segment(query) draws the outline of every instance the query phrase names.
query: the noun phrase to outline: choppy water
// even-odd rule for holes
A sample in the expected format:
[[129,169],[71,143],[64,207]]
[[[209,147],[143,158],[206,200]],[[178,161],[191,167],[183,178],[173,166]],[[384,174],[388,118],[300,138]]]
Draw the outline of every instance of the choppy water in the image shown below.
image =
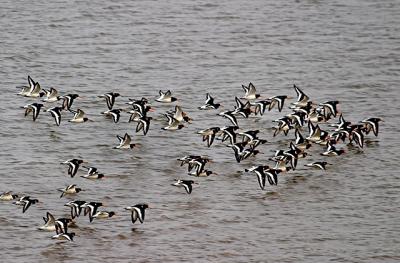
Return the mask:
[[[400,3],[394,0],[380,1],[343,0],[327,1],[222,1],[44,1],[2,1],[0,10],[1,82],[2,100],[0,106],[0,190],[11,190],[39,198],[42,202],[22,214],[20,208],[7,203],[0,204],[0,242],[2,261],[25,262],[70,262],[102,260],[108,262],[397,262],[400,258],[399,194],[400,184],[397,169],[399,154],[399,99]],[[260,191],[255,176],[241,173],[253,164],[266,163],[273,150],[284,148],[293,136],[272,138],[272,120],[282,115],[274,111],[261,118],[239,119],[243,127],[262,129],[261,137],[271,141],[260,148],[264,154],[237,164],[232,150],[217,143],[208,149],[195,132],[208,127],[229,124],[213,112],[199,112],[195,109],[203,103],[207,91],[227,108],[233,107],[233,97],[242,95],[241,85],[251,81],[267,97],[275,95],[295,95],[291,84],[296,83],[316,101],[338,99],[346,120],[357,121],[373,115],[384,119],[379,137],[361,151],[354,147],[347,147],[347,155],[329,160],[338,164],[326,172],[299,170],[281,177],[279,186]],[[110,91],[118,91],[125,96],[116,101],[120,108],[128,98],[155,97],[160,89],[171,89],[180,100],[179,104],[194,118],[193,124],[177,132],[161,132],[162,122],[155,120],[147,137],[138,134],[133,137],[142,147],[131,152],[114,150],[117,134],[134,133],[135,124],[127,124],[127,115],[116,125],[99,114],[107,106],[95,96]],[[25,84],[28,73],[43,86],[54,87],[65,93],[77,92],[84,98],[75,102],[93,121],[78,126],[65,122],[58,128],[45,112],[35,123],[24,117],[21,107],[32,100],[15,96],[15,86]],[[114,219],[89,223],[87,218],[79,217],[75,243],[59,244],[50,239],[51,234],[35,230],[48,210],[58,217],[68,216],[69,211],[55,189],[73,183],[85,189],[76,199],[102,201],[119,215]],[[174,160],[184,154],[207,154],[216,161],[208,167],[220,175],[197,179],[201,183],[190,195],[170,185],[174,178],[187,178],[186,171]],[[59,161],[81,156],[106,174],[107,180],[92,182],[79,177],[69,178]],[[145,224],[133,225],[123,207],[146,201],[156,208],[147,210]],[[322,148],[314,147],[309,158],[300,162],[318,160]],[[174,106],[154,104],[156,117]]]

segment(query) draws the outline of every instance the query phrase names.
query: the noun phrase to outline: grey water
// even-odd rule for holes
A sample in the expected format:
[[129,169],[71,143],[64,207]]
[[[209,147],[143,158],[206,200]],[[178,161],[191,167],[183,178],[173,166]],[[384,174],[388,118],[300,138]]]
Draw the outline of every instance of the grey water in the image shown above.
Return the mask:
[[[0,190],[30,195],[42,201],[23,214],[20,208],[6,201],[0,204],[0,243],[2,262],[348,262],[400,262],[400,177],[398,171],[399,150],[400,2],[395,0],[274,1],[270,0],[172,1],[2,1],[0,7],[0,81],[1,85],[0,122]],[[232,150],[217,140],[209,149],[196,132],[207,127],[228,125],[229,121],[216,115],[219,111],[198,111],[209,91],[226,110],[234,107],[234,96],[244,96],[241,85],[250,81],[264,97],[279,95],[297,96],[291,85],[296,84],[316,102],[340,100],[339,107],[347,121],[357,122],[369,117],[383,118],[378,138],[368,135],[365,148],[342,144],[347,153],[339,157],[326,158],[319,155],[325,148],[313,145],[308,158],[299,160],[299,169],[279,177],[279,185],[260,190],[255,175],[243,173],[244,169],[259,164],[273,164],[268,160],[274,150],[287,148],[294,134],[273,136],[273,120],[289,113],[289,99],[281,113],[274,110],[261,117],[239,118],[241,129],[260,129],[260,137],[270,141],[260,147],[261,154],[236,164]],[[19,108],[36,100],[17,96],[16,86],[26,84],[27,74],[46,88],[55,87],[61,94],[78,93],[83,97],[72,105],[84,110],[92,121],[75,125],[66,121],[73,115],[64,112],[61,126],[57,127],[48,112],[42,112],[35,123]],[[103,202],[106,206],[101,210],[116,211],[116,218],[91,222],[83,215],[77,219],[75,243],[61,243],[51,239],[53,233],[37,231],[47,210],[57,217],[69,216],[69,209],[63,204],[74,199]],[[122,93],[115,104],[118,109],[124,107],[129,98],[149,97],[155,110],[148,136],[135,132],[135,124],[127,122],[129,115],[123,115],[117,125],[100,114],[107,104],[96,96],[111,91]],[[176,159],[187,154],[202,154],[214,159],[207,167],[219,174],[206,178],[191,178]],[[105,180],[93,181],[80,178],[86,171],[82,170],[72,179],[60,162],[76,157],[83,158],[106,175]],[[160,130],[165,124],[162,114],[176,105],[181,105],[194,121],[181,130],[172,132]],[[149,203],[153,208],[147,210],[144,224],[132,224],[129,212],[122,208],[141,202]],[[112,149],[118,142],[116,135],[128,132],[141,147],[126,151]],[[190,196],[183,189],[171,186],[175,178],[193,179],[198,183]],[[60,197],[56,189],[74,183],[85,190],[74,197]],[[179,99],[175,104],[162,104],[154,102],[159,90],[169,90]],[[325,171],[303,169],[303,164],[323,159],[335,164]]]

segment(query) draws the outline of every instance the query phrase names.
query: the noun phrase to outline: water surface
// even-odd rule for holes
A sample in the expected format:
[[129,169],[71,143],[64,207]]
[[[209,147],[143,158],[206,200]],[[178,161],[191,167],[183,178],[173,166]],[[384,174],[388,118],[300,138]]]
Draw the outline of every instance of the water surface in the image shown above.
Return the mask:
[[[398,262],[400,258],[399,229],[399,176],[397,172],[399,141],[399,99],[400,3],[394,0],[378,1],[345,0],[323,1],[92,1],[62,1],[3,1],[0,11],[1,37],[1,89],[3,97],[0,107],[0,190],[9,190],[39,198],[42,202],[22,214],[19,207],[3,202],[0,207],[0,245],[4,262],[70,262],[103,260],[109,262]],[[195,132],[206,127],[228,125],[227,121],[216,116],[217,111],[197,112],[209,91],[226,108],[234,107],[234,96],[243,96],[241,85],[252,81],[265,98],[276,95],[295,95],[292,85],[296,83],[316,102],[338,99],[345,119],[355,122],[373,116],[384,118],[380,135],[363,149],[345,146],[347,155],[329,160],[337,164],[326,172],[299,170],[281,177],[279,185],[263,191],[259,189],[255,176],[241,173],[244,169],[256,164],[267,164],[273,150],[285,148],[294,135],[272,137],[272,120],[290,112],[286,107],[283,113],[269,112],[261,118],[239,119],[241,127],[261,130],[260,136],[271,142],[260,147],[263,154],[238,164],[234,160],[232,150],[217,142],[209,149]],[[156,97],[160,89],[173,91],[182,106],[195,121],[179,132],[161,132],[162,121],[154,121],[147,137],[137,134],[132,137],[141,147],[130,152],[113,150],[117,141],[115,135],[134,134],[135,125],[127,123],[128,116],[124,116],[119,124],[114,124],[99,114],[107,105],[95,96],[110,91],[120,92],[116,107],[123,107],[128,98]],[[59,128],[45,112],[35,123],[24,117],[20,107],[33,100],[15,96],[15,86],[25,84],[28,73],[45,88],[54,87],[63,93],[79,93],[83,98],[73,105],[85,111],[93,122],[75,126],[64,121]],[[58,217],[68,216],[69,210],[62,205],[70,199],[60,197],[56,189],[74,183],[85,189],[76,199],[105,202],[107,209],[118,213],[114,219],[89,223],[87,218],[79,217],[75,243],[61,244],[50,239],[51,234],[37,231],[46,212],[50,211]],[[174,178],[188,178],[186,170],[174,160],[186,154],[206,154],[215,160],[209,167],[220,175],[196,179],[200,182],[191,195],[170,185]],[[74,157],[82,157],[106,174],[107,179],[95,182],[82,179],[83,170],[74,178],[69,178],[60,162]],[[155,208],[147,211],[145,224],[133,225],[123,207],[146,201]],[[154,103],[156,119],[174,106]],[[321,159],[319,154],[324,148],[314,147],[309,158],[298,164]]]

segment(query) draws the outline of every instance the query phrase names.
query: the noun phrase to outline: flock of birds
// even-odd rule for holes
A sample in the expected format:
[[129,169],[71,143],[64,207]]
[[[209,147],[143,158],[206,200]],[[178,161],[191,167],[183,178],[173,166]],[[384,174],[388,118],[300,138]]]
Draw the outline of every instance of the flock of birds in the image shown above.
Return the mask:
[[[255,174],[260,188],[264,190],[267,184],[277,186],[279,175],[296,169],[299,159],[307,157],[307,149],[320,145],[326,149],[321,153],[321,159],[330,156],[339,156],[346,152],[343,148],[337,149],[338,144],[347,142],[364,148],[365,136],[371,133],[378,137],[380,118],[369,118],[357,123],[347,122],[338,110],[339,101],[328,101],[318,104],[314,102],[298,87],[293,85],[298,98],[289,107],[292,112],[274,121],[274,137],[282,134],[286,136],[292,131],[295,135],[295,140],[290,142],[288,148],[278,150],[269,159],[274,165],[256,165],[248,168],[243,172]],[[217,138],[225,145],[233,150],[235,161],[240,162],[260,153],[258,146],[268,141],[258,137],[260,130],[241,130],[238,122],[238,118],[247,118],[251,115],[258,115],[263,116],[266,110],[270,111],[276,109],[281,112],[287,99],[292,99],[287,95],[265,98],[257,93],[254,85],[250,82],[248,86],[242,85],[245,95],[241,98],[235,97],[236,106],[231,110],[221,111],[218,115],[228,120],[231,125],[210,127],[197,132],[209,148]],[[26,117],[31,113],[35,122],[42,111],[49,113],[54,119],[56,125],[60,126],[65,114],[69,112],[73,114],[69,122],[76,123],[83,123],[89,121],[82,109],[73,109],[74,100],[79,98],[79,94],[67,94],[60,96],[54,87],[47,90],[41,88],[39,83],[28,76],[28,86],[18,87],[23,89],[17,94],[22,96],[35,99],[40,98],[43,103],[37,102],[28,104],[23,107]],[[66,241],[72,241],[76,233],[68,231],[68,227],[76,223],[74,219],[80,216],[82,211],[84,215],[89,217],[89,221],[111,218],[116,214],[112,211],[100,211],[99,208],[103,206],[102,202],[74,200],[65,204],[70,210],[70,218],[55,218],[49,211],[44,218],[45,224],[38,229],[57,233],[51,238]],[[137,123],[136,132],[142,132],[145,136],[149,131],[152,117],[147,115],[154,111],[147,98],[129,99],[127,109],[114,109],[114,104],[120,93],[110,92],[97,97],[105,100],[108,108],[101,114],[117,123],[123,112],[130,114],[129,121]],[[206,164],[212,161],[208,156],[188,155],[178,159],[181,166],[187,165],[189,175],[197,177],[206,177],[216,173],[206,169]],[[167,124],[162,130],[180,130],[193,121],[177,104],[174,110],[164,114]],[[74,177],[80,168],[87,169],[87,174],[80,177],[92,180],[98,180],[105,176],[94,167],[83,165],[87,162],[81,159],[75,158],[61,163],[68,166],[68,175]],[[12,201],[16,205],[22,206],[23,213],[40,201],[27,195],[20,196],[10,191],[0,194],[0,201]],[[124,208],[130,212],[132,223],[143,223],[145,218],[145,212],[150,206],[144,202]],[[136,147],[129,134],[125,132],[123,136],[117,135],[119,142],[114,149],[131,149]],[[185,179],[177,179],[171,185],[184,188],[187,194],[191,194],[196,181]],[[197,108],[201,110],[218,110],[222,104],[215,103],[213,97],[207,92],[205,104]],[[63,188],[57,189],[61,194],[60,198],[66,195],[73,196],[78,194],[82,189],[73,184]],[[159,96],[155,101],[161,103],[171,103],[177,101],[169,90],[165,92],[159,91]],[[330,163],[323,160],[304,165],[311,168],[325,170]],[[326,123],[330,130],[324,130],[320,128],[320,123]],[[301,134],[308,127],[308,137]],[[48,106],[58,102],[62,104],[52,107]],[[339,117],[336,123],[328,122]]]

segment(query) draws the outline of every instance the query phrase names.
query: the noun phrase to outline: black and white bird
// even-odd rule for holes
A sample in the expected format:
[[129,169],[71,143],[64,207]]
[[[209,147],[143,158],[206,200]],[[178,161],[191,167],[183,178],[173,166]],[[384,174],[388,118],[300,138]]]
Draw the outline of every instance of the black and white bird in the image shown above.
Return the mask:
[[67,195],[72,195],[78,193],[82,191],[82,189],[75,186],[77,185],[74,184],[70,184],[72,185],[68,185],[66,188],[62,188],[56,189],[61,192],[62,192],[60,196],[61,199],[64,195],[69,194]]
[[219,175],[217,173],[210,170],[205,169],[205,170],[200,171],[202,172],[197,172],[197,171],[193,173],[189,173],[187,174],[193,176],[198,177],[207,177],[213,174],[215,175]]
[[[191,172],[189,175],[193,175],[197,176],[204,175],[205,169],[204,170],[205,166],[211,160],[207,157],[195,157],[188,161],[188,172]],[[190,171],[194,170],[196,171],[192,172]],[[206,173],[207,175],[207,172]]]
[[61,96],[60,99],[63,99],[63,103],[62,106],[63,110],[71,110],[72,105],[77,98],[79,98],[79,94],[66,94],[68,95]]
[[199,155],[186,155],[186,156],[176,159],[181,162],[180,166],[183,166],[185,164],[189,164],[190,162],[191,161],[197,159],[203,159],[203,157]]
[[56,231],[55,220],[54,216],[49,212],[47,212],[46,215],[46,217],[43,217],[45,224],[41,226],[38,228],[39,230],[48,231]]
[[257,139],[257,134],[261,131],[259,130],[246,130],[248,131],[240,132],[237,134],[243,137],[243,141],[250,142],[251,142],[256,139]]
[[[147,99],[145,98],[141,98],[140,100],[128,99],[130,100],[127,104],[132,106],[132,111],[128,112],[132,114],[135,113],[139,113],[141,117],[142,116],[147,116],[147,113],[155,111],[153,107],[149,104]],[[133,117],[131,115],[130,121],[132,121]]]
[[39,114],[41,109],[43,106],[43,104],[37,103],[31,103],[33,104],[28,104],[23,107],[25,110],[25,118],[31,111],[33,116],[33,121],[37,121],[36,120]]
[[136,122],[140,122],[141,118],[143,120],[151,120],[152,118],[147,116],[147,113],[150,111],[154,111],[152,107],[151,106],[147,106],[140,110],[136,109],[134,109],[127,112],[131,115],[128,122],[132,122],[132,121]]
[[233,149],[234,150],[235,158],[238,163],[243,159],[244,151],[245,151],[245,147],[247,144],[247,142],[241,142],[230,145],[227,145],[227,147],[229,147]]
[[37,199],[31,199],[30,196],[22,196],[19,200],[14,202],[15,205],[18,205],[23,206],[23,213],[25,213],[32,204],[35,204],[39,202],[39,200]]
[[172,116],[168,114],[163,114],[167,117],[168,121],[168,126],[161,128],[164,130],[178,130],[183,128],[185,126],[182,124]]
[[68,166],[68,175],[72,176],[71,177],[71,178],[75,176],[81,164],[87,162],[81,159],[79,159],[73,158],[75,159],[70,159],[60,164],[67,164]]
[[72,105],[75,100],[76,99],[80,97],[78,94],[69,94],[59,97],[64,100],[62,106],[63,110],[71,110]]
[[276,160],[276,161],[275,165],[273,169],[281,172],[287,172],[291,170],[292,170],[292,168],[287,166],[286,165],[286,160]]
[[331,164],[325,161],[318,161],[320,162],[315,162],[307,164],[304,166],[316,168],[322,170],[326,170],[326,166],[328,165],[332,165]]
[[55,226],[55,230],[57,234],[64,233],[68,233],[68,225],[72,223],[72,219],[70,218],[59,218],[54,221]]
[[[180,158],[176,160],[181,161],[181,166],[185,165],[183,164],[188,164],[188,169],[189,175],[200,176],[210,175],[211,173],[208,171],[204,169],[206,164],[211,161],[207,156],[189,155]],[[194,173],[190,171],[195,170]]]
[[254,166],[248,169],[245,169],[245,172],[254,172],[257,176],[258,182],[261,189],[263,190],[265,189],[266,179],[266,175],[264,172],[264,170],[270,168],[267,166]]
[[117,135],[117,137],[119,141],[119,145],[113,148],[116,149],[131,149],[135,147],[137,145],[132,143],[131,142],[131,137],[127,134],[129,133],[125,133],[124,137]]
[[298,87],[294,84],[293,87],[295,90],[297,94],[297,101],[293,103],[291,103],[297,107],[302,107],[306,106],[309,100],[309,97]]
[[74,219],[75,217],[79,217],[83,208],[83,205],[86,204],[86,201],[74,200],[76,201],[71,201],[63,205],[71,208],[71,218]]
[[253,140],[248,143],[250,147],[251,146],[254,149],[260,145],[263,144],[267,143],[268,141],[264,139],[254,138]]
[[239,127],[236,117],[233,115],[233,111],[225,111],[218,114],[218,115],[226,118],[231,121],[231,123],[235,126]]
[[278,111],[281,112],[283,108],[285,100],[291,98],[285,95],[281,95],[283,96],[275,96],[268,99],[271,101],[271,102],[269,106],[269,111],[273,109],[275,106],[276,104],[278,107]]
[[47,211],[46,215],[46,219],[44,216],[43,219],[45,223],[44,225],[39,227],[38,229],[40,230],[47,231],[56,231],[57,234],[63,233],[67,233],[68,227],[76,223],[70,218],[61,218],[55,219],[53,215]]
[[18,196],[17,194],[13,194],[12,191],[8,191],[6,192],[2,192],[4,193],[0,194],[0,200],[3,201],[11,201],[19,197]]
[[267,177],[268,181],[270,185],[277,185],[278,183],[278,175],[280,172],[280,170],[273,169],[269,168],[264,171]]
[[61,120],[61,114],[62,108],[60,107],[52,107],[54,108],[47,109],[46,112],[50,112],[53,117],[55,120],[57,126],[60,126]]
[[220,128],[218,127],[213,127],[197,132],[197,133],[201,135],[202,135],[203,141],[207,141],[207,146],[209,147],[211,146],[213,142],[215,137],[220,130]]
[[335,142],[336,143],[340,141],[345,142],[346,138],[349,138],[350,136],[350,131],[347,129],[338,129],[340,130],[336,130],[330,134],[329,135],[329,140],[331,140]]
[[104,205],[100,202],[88,202],[83,205],[80,207],[84,209],[84,216],[89,215],[89,219],[91,223],[93,221],[93,217],[97,212],[98,207],[100,207]]
[[178,98],[172,97],[171,91],[169,90],[165,92],[165,93],[160,90],[159,93],[159,98],[156,99],[156,101],[164,103],[170,103],[178,100],[176,99]]
[[375,136],[378,136],[379,130],[379,122],[383,122],[384,121],[380,118],[369,118],[362,121],[363,125],[364,124],[366,131],[367,136],[370,132],[372,130]]
[[97,169],[98,168],[92,167],[90,167],[82,166],[88,170],[87,174],[80,177],[87,179],[99,179],[104,178],[104,174],[99,173]]
[[304,113],[307,118],[309,114],[314,110],[315,110],[315,104],[311,101],[310,100],[306,102],[304,106],[293,106],[289,107],[291,109],[295,112],[300,112]]
[[98,173],[98,169],[95,167],[91,167],[83,166],[83,168],[87,169],[87,174],[94,174]]
[[46,98],[43,99],[43,102],[47,102],[49,103],[58,101],[62,97],[58,96],[58,92],[55,88],[51,88],[48,90],[43,89],[44,95],[45,93]]
[[75,233],[73,232],[69,233],[63,233],[57,234],[53,236],[52,235],[52,239],[56,239],[62,241],[68,241],[73,242],[73,237],[74,239]]
[[92,174],[88,174],[80,176],[85,179],[95,180],[97,179],[101,179],[105,177],[104,174],[96,173]]
[[105,219],[110,218],[116,215],[115,212],[111,211],[99,211],[93,215],[93,218],[96,219]]
[[254,172],[257,176],[258,182],[261,189],[264,190],[265,188],[266,183],[266,179],[267,179],[270,185],[277,185],[278,181],[278,174],[280,171],[273,169],[266,165],[262,165],[260,166],[254,166],[248,169],[245,169],[245,172]]
[[131,220],[133,224],[138,220],[141,222],[139,223],[143,223],[145,218],[145,210],[148,208],[150,208],[148,204],[142,203],[131,206],[129,206],[124,209],[127,210],[131,211]]
[[251,113],[252,113],[252,109],[251,108],[252,104],[248,101],[247,100],[244,104],[239,98],[235,97],[236,106],[235,107],[233,111],[231,111],[231,114],[234,115],[240,115],[244,117],[244,118],[248,118]]
[[174,111],[169,112],[173,117],[175,119],[180,122],[186,122],[191,123],[192,119],[189,117],[187,113],[183,111],[181,106],[176,105]]
[[189,180],[175,179],[176,182],[171,185],[179,187],[184,187],[187,193],[190,194],[191,194],[192,190],[192,185],[196,183],[192,180]]
[[106,100],[107,106],[109,110],[112,110],[113,106],[115,102],[115,99],[120,96],[120,94],[115,92],[108,92],[110,93],[106,93],[97,97],[102,98],[104,98]]
[[250,82],[248,86],[242,85],[243,90],[245,91],[245,96],[243,98],[248,100],[252,100],[256,99],[260,97],[260,94],[256,94],[256,89],[254,85]]
[[37,81],[34,85],[25,96],[28,97],[36,98],[42,96],[40,84]]
[[312,146],[311,143],[307,142],[309,141],[305,139],[304,138],[298,129],[296,129],[295,134],[295,146],[301,150],[304,151]]
[[286,116],[290,118],[293,126],[297,129],[299,129],[304,126],[305,120],[308,114],[302,111],[294,111],[294,112],[287,115]]
[[307,117],[308,122],[320,123],[324,123],[328,121],[331,117],[331,115],[327,114],[325,110],[325,108],[317,107],[319,108],[313,108],[310,112]]
[[257,150],[256,151],[255,147],[249,144],[251,146],[249,147],[244,149],[242,153],[241,154],[241,160],[244,160],[252,156],[255,156],[261,152]]
[[36,82],[28,75],[28,86],[19,86],[16,88],[22,88],[22,89],[17,95],[25,96],[26,97],[30,97],[28,96],[31,92],[31,91],[35,89]]
[[265,112],[265,111],[270,104],[271,104],[271,100],[267,99],[263,100],[257,101],[251,104],[254,106],[256,106],[255,107],[254,111],[255,115],[260,114],[262,116]]
[[136,128],[136,132],[139,132],[141,130],[143,131],[143,135],[146,135],[148,132],[150,127],[150,123],[152,119],[152,117],[143,116],[139,118],[138,119],[138,123]]
[[343,114],[341,114],[339,118],[339,122],[337,123],[332,124],[328,125],[331,127],[335,127],[336,129],[335,131],[343,130],[347,130],[351,124],[351,122],[346,121],[343,116]]
[[281,118],[273,121],[274,122],[278,123],[277,126],[273,127],[274,128],[274,132],[273,136],[275,137],[276,136],[281,132],[283,132],[287,137],[288,133],[293,127],[291,123],[291,119],[289,117],[285,116]]
[[287,159],[285,155],[285,151],[281,149],[280,150],[276,150],[274,156],[275,157],[269,158],[269,160],[277,162],[275,161],[285,161],[286,163],[286,159]]
[[339,103],[339,101],[335,101],[337,100],[333,101],[327,101],[323,103],[320,103],[319,106],[323,107],[324,111],[325,118],[329,119],[331,116],[336,117],[337,117],[338,111],[337,106]]
[[77,109],[76,111],[70,110],[70,112],[74,113],[74,117],[70,120],[69,121],[69,122],[76,123],[80,123],[87,122],[89,120],[85,115],[84,111],[80,110],[82,109]]
[[114,123],[118,123],[122,109],[111,109],[113,110],[108,110],[104,112],[101,113],[107,117],[112,117],[112,118],[114,122]]
[[354,140],[360,148],[363,148],[364,144],[364,135],[360,127],[358,125],[356,128],[351,131],[350,136],[350,141],[352,141]]
[[144,106],[148,104],[149,102],[147,98],[143,97],[140,99],[135,99],[129,98],[129,102],[125,103],[129,105],[130,105],[134,108],[139,105]]
[[230,140],[230,144],[235,144],[236,142],[237,133],[235,131],[240,127],[234,126],[225,126],[221,128],[220,127],[220,131],[222,135],[222,142],[226,141],[228,139]]
[[81,177],[86,179],[93,180],[101,179],[105,178],[104,174],[96,173],[92,173],[94,174],[89,174],[81,175]]
[[130,114],[130,116],[128,121],[129,123],[132,122],[139,122],[140,118],[144,118],[146,117],[146,113],[142,113],[142,112],[135,109],[136,110],[131,110],[126,113]]
[[314,126],[312,122],[310,120],[308,123],[309,132],[309,136],[305,139],[307,140],[316,143],[321,143],[326,142],[327,137],[328,139],[329,134],[328,132],[321,130],[321,129],[318,124]]
[[201,110],[205,110],[218,109],[221,105],[218,103],[214,103],[214,99],[208,92],[206,95],[206,100],[204,105],[198,108]]
[[307,156],[308,154],[299,148],[292,142],[290,142],[290,149],[283,152],[284,159],[289,162],[290,162],[291,167],[294,171],[296,169],[298,160],[299,158],[303,158]]
[[321,154],[321,155],[326,156],[338,156],[344,153],[346,152],[343,149],[339,150],[336,149],[334,145],[330,144],[332,143],[328,141],[326,151],[322,153]]

